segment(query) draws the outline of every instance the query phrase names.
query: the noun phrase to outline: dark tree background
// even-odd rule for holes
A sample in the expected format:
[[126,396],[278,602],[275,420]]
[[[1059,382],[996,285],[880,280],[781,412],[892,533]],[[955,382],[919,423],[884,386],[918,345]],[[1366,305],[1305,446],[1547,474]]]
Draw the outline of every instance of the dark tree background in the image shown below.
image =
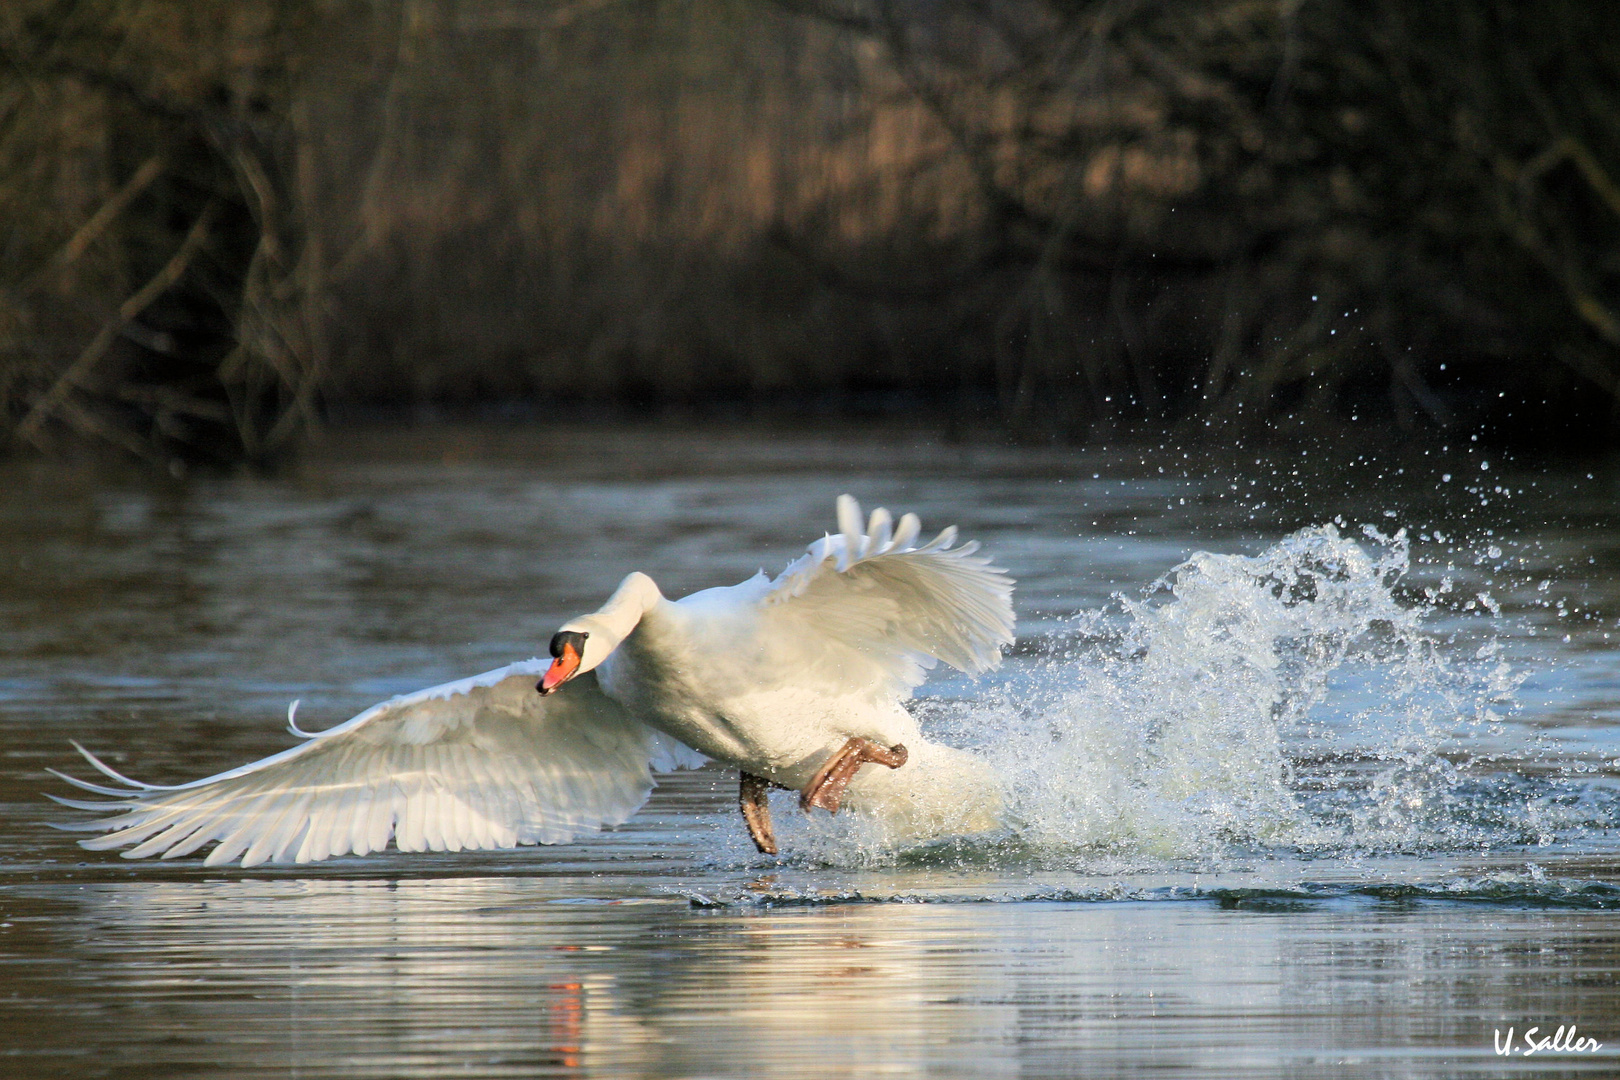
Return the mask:
[[105,446],[153,461],[271,459],[343,408],[529,402],[553,416],[601,406],[626,411],[915,410],[972,426],[1093,439],[1139,427],[1274,438],[1356,424],[1422,435],[1463,426],[1499,440],[1593,446],[1620,438],[1620,7],[1609,3],[1361,0],[760,0],[273,0],[15,0],[0,9],[0,426],[12,450]]

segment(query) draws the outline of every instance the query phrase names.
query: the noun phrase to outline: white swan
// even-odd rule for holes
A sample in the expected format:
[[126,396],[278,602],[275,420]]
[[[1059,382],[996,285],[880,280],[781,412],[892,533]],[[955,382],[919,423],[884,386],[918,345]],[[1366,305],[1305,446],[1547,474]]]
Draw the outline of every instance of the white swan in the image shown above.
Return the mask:
[[919,519],[876,510],[863,528],[858,504],[846,494],[837,501],[840,532],[817,541],[775,580],[764,575],[669,602],[646,574],[631,573],[599,611],[565,623],[552,640],[552,661],[532,660],[386,701],[331,729],[311,735],[288,723],[304,743],[251,764],[181,786],[148,785],[126,778],[74,744],[116,787],[53,774],[112,801],[56,800],[74,808],[122,813],[64,828],[107,833],[80,842],[92,850],[132,845],[123,856],[178,858],[217,840],[206,864],[310,861],[385,848],[391,836],[399,850],[459,850],[559,842],[628,819],[649,797],[655,771],[700,765],[706,755],[741,768],[740,809],[759,849],[776,852],[766,797],[769,786],[799,789],[804,809],[849,806],[876,816],[895,836],[913,837],[995,828],[1001,795],[995,778],[973,755],[925,740],[901,701],[937,659],[970,673],[989,669],[1012,638],[1011,580],[948,529],[918,547]]

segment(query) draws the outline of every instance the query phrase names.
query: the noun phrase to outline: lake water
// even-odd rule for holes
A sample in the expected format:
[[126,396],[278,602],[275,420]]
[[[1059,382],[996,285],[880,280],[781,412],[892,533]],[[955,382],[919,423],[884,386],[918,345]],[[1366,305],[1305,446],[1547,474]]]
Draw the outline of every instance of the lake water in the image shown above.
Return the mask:
[[[451,427],[406,433],[341,432],[284,477],[160,481],[20,462],[0,466],[0,971],[0,1076],[1136,1076],[1616,1076],[1620,1063],[1620,469],[1604,463],[1504,461],[1468,442],[1371,459],[1314,451],[1058,450],[952,446],[909,432],[795,433]],[[756,855],[735,811],[736,775],[715,767],[667,776],[645,810],[622,829],[556,848],[335,859],[313,866],[204,869],[196,857],[162,864],[79,850],[42,792],[70,793],[46,767],[86,773],[70,738],[141,780],[178,783],[286,748],[284,709],[297,697],[303,726],[322,727],[385,697],[535,655],[564,618],[595,608],[629,569],[650,572],[670,596],[780,568],[826,530],[840,491],[974,536],[1018,579],[1019,643],[1001,670],[978,680],[936,673],[916,706],[939,736],[982,753],[1005,776],[1013,812],[1004,835],[895,851],[846,816],[805,820],[779,795],[780,858]],[[1565,1024],[1602,1049],[1522,1051]]]

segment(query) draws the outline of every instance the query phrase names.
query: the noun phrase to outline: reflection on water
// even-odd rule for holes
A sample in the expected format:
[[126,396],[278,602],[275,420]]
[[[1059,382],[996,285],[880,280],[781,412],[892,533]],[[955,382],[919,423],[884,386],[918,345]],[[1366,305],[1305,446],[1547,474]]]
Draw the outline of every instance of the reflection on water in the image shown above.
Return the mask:
[[[1459,918],[1456,911],[1334,904],[1299,910],[1224,911],[1212,905],[1054,904],[861,905],[754,912],[695,912],[680,900],[561,901],[540,896],[522,879],[467,878],[392,882],[339,880],[97,884],[58,904],[55,920],[11,929],[57,961],[8,970],[13,1020],[34,1025],[33,1063],[62,1075],[500,1076],[505,1075],[839,1076],[1123,1074],[1129,1068],[1185,1070],[1199,1076],[1337,1075],[1346,1065],[1416,1076],[1443,1062],[1446,1076],[1496,1070],[1491,1028],[1515,1021],[1581,1020],[1596,1035],[1620,1013],[1620,991],[1610,977],[1620,958],[1610,922],[1589,914],[1499,910],[1486,919]],[[1565,1064],[1612,1072],[1613,1054]]]
[[[1620,561],[1613,477],[1563,466],[1482,469],[1478,452],[1369,465],[1300,458],[946,448],[897,437],[827,441],[630,433],[605,441],[455,431],[336,450],[286,478],[152,484],[13,465],[0,478],[0,966],[0,1075],[297,1075],[1132,1075],[1147,1068],[1198,1076],[1614,1074],[1620,1041],[1618,864]],[[982,683],[944,676],[927,685],[926,719],[985,750],[1019,783],[1020,828],[996,843],[895,853],[839,821],[808,823],[779,804],[785,859],[758,857],[734,816],[735,778],[716,768],[674,776],[625,829],[566,847],[458,855],[378,856],[242,874],[84,854],[45,824],[59,814],[38,797],[76,737],[143,780],[187,780],[285,747],[281,710],[299,696],[306,723],[341,719],[381,697],[532,655],[564,617],[594,606],[628,569],[647,570],[675,595],[777,567],[829,526],[832,497],[843,489],[978,537],[1019,580],[1020,645],[1002,675]],[[1602,1056],[1508,1059],[1492,1053],[1492,1029],[1572,1022],[1607,1043]],[[1216,553],[1148,595],[1141,591],[1197,551]]]

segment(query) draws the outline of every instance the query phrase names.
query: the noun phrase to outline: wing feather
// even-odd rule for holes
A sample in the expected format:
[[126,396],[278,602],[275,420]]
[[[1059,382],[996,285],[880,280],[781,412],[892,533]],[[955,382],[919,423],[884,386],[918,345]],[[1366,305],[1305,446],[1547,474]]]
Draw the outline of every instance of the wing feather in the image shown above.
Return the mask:
[[880,676],[895,689],[914,687],[937,660],[969,673],[980,673],[999,664],[1001,648],[1014,642],[1013,580],[978,552],[976,541],[954,546],[958,531],[950,526],[928,543],[918,546],[920,520],[908,512],[895,526],[887,510],[875,510],[863,527],[860,506],[845,494],[836,501],[839,533],[821,538],[765,588],[760,600],[764,614],[801,638],[812,635],[827,663],[846,670],[862,661],[878,666]]
[[627,820],[651,793],[653,771],[699,764],[705,759],[643,724],[601,693],[593,677],[581,677],[543,699],[534,688],[547,663],[535,659],[384,702],[325,732],[301,732],[299,745],[251,764],[187,784],[160,787],[131,780],[80,748],[97,771],[122,786],[89,783],[60,773],[62,779],[109,800],[56,799],[78,809],[116,812],[105,819],[65,826],[106,830],[80,843],[93,851],[125,847],[124,857],[180,857],[215,842],[204,864],[318,861],[332,856],[381,850],[392,840],[399,850],[458,850],[559,842]]
[[363,810],[354,823],[354,835],[364,839],[364,850],[356,850],[360,855],[385,849],[391,836],[393,821],[391,810],[393,798],[393,787],[384,759],[372,757],[366,759],[369,767],[368,775],[362,784],[363,798]]
[[[302,814],[305,824],[295,850],[289,844],[279,849],[273,861],[284,861],[289,850],[294,850],[291,861],[304,863],[322,860],[330,855],[331,836],[336,815],[340,812],[350,793],[348,785],[339,783],[334,786],[329,798],[308,801]],[[335,761],[329,763],[324,775],[319,782],[330,783],[328,778],[340,774],[347,761],[349,747],[341,746],[333,751]]]
[[441,852],[446,849],[443,827],[447,809],[440,790],[432,779],[443,766],[439,760],[443,747],[436,744],[429,743],[417,749],[416,753],[421,759],[417,780],[420,802],[419,818],[423,845],[430,851]]
[[205,822],[193,821],[192,826],[192,831],[183,839],[177,841],[161,854],[161,858],[167,860],[178,858],[191,854],[210,841],[212,837]]

